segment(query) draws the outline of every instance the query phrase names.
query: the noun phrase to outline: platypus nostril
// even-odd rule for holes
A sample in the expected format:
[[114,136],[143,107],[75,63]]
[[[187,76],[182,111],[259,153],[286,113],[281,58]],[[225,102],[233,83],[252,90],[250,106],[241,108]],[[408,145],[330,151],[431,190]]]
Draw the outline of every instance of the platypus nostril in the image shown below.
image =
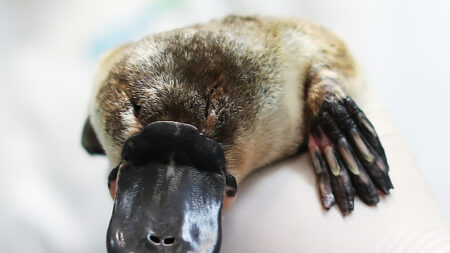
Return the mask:
[[173,244],[175,242],[175,238],[173,237],[166,237],[165,239],[164,237],[163,244],[164,245],[168,246]]
[[169,246],[175,243],[175,237],[169,236],[162,239],[154,234],[148,234],[147,239],[150,243],[154,245],[158,245]]
[[161,241],[161,239],[159,237],[152,234],[149,234],[147,237],[148,241],[153,244],[156,245],[160,245]]

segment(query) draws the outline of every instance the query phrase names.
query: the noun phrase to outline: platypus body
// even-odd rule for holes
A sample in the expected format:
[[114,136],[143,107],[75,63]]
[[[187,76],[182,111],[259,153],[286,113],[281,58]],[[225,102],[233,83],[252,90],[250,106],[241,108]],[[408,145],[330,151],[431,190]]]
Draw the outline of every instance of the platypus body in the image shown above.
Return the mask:
[[223,206],[236,194],[237,186],[250,172],[267,164],[296,153],[301,145],[308,145],[316,173],[323,206],[328,209],[336,202],[344,215],[352,211],[355,193],[370,206],[379,202],[378,189],[386,195],[392,187],[389,177],[387,160],[374,128],[350,97],[360,85],[358,71],[344,44],[334,35],[321,27],[302,20],[261,17],[231,17],[149,36],[139,41],[118,47],[104,57],[98,72],[95,89],[83,135],[83,144],[89,153],[106,153],[113,168],[109,178],[109,186],[115,202],[107,237],[108,252],[219,252],[221,237],[221,214]]

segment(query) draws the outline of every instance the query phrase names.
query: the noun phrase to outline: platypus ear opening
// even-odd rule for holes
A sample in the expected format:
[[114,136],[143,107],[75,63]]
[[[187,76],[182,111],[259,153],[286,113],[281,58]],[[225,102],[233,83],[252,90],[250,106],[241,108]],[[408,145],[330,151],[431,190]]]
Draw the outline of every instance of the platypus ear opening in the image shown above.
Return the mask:
[[235,177],[227,172],[226,170],[225,172],[226,181],[226,185],[225,192],[227,197],[233,197],[236,195],[237,189],[237,183]]
[[82,133],[82,139],[81,143],[84,148],[89,154],[94,155],[105,155],[104,149],[101,145],[93,128],[90,121],[90,117],[88,116],[85,122]]

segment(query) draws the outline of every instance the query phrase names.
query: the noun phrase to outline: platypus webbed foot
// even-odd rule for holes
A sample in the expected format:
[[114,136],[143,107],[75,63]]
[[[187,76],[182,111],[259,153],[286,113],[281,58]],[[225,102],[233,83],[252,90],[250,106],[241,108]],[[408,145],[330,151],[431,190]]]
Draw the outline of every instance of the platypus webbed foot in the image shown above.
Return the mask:
[[322,90],[320,96],[316,96],[316,102],[321,99],[321,106],[312,109],[313,115],[308,137],[308,144],[314,168],[318,176],[319,189],[323,206],[328,209],[336,202],[343,213],[348,214],[354,209],[354,193],[368,205],[376,205],[379,201],[378,189],[385,194],[389,194],[389,190],[393,187],[388,174],[389,168],[385,154],[375,129],[362,111],[348,95],[336,84],[331,83],[329,78],[328,83],[314,87]]

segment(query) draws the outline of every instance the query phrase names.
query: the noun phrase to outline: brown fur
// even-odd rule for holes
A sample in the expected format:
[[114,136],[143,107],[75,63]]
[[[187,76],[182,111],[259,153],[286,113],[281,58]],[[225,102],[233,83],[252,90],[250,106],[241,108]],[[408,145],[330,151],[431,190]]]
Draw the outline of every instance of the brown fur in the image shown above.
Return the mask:
[[321,27],[302,20],[230,16],[225,19],[154,35],[124,46],[110,53],[101,65],[90,113],[92,125],[113,166],[120,162],[120,150],[125,141],[149,123],[156,121],[175,121],[192,124],[209,137],[220,143],[225,152],[228,170],[240,181],[254,169],[293,153],[303,141],[309,116],[317,112],[325,96],[318,87],[331,84],[350,92],[357,73],[352,59],[345,46],[337,37]]

